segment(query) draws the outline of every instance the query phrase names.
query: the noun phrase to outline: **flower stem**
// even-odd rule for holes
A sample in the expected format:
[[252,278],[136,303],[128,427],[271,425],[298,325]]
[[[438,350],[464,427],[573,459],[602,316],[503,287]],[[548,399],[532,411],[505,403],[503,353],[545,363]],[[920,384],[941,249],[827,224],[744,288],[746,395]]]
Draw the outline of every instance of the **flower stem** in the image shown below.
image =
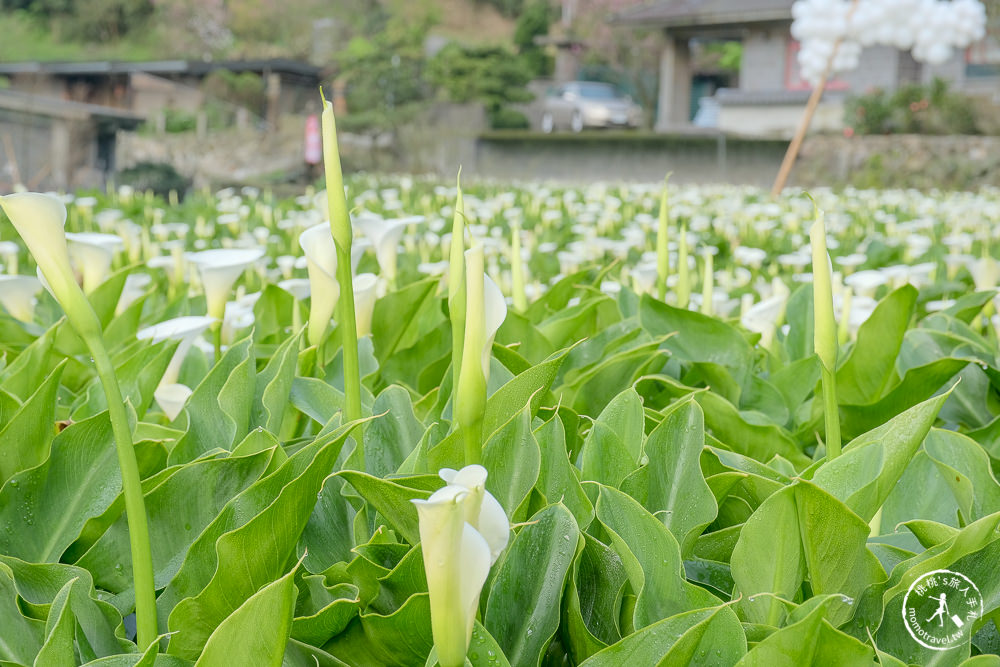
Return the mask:
[[465,452],[465,466],[477,464],[481,464],[482,447],[482,420],[478,420],[471,424],[461,426],[461,433],[464,444]]
[[838,403],[836,384],[836,373],[821,365],[822,383],[822,388],[824,400],[825,440],[827,460],[831,460],[841,455],[841,438]]
[[338,245],[337,250],[338,259],[337,268],[337,275],[340,286],[340,297],[338,305],[342,336],[344,381],[346,402],[346,412],[345,417],[347,421],[355,421],[361,419],[361,386],[356,317],[350,255],[350,249],[345,249]]
[[214,363],[218,363],[222,357],[222,353],[221,349],[222,343],[222,321],[213,322],[212,328],[214,349]]
[[107,400],[122,479],[132,563],[137,623],[137,645],[144,651],[158,637],[156,614],[154,576],[146,509],[142,492],[140,475],[125,407],[112,362],[101,335],[84,338],[92,357]]

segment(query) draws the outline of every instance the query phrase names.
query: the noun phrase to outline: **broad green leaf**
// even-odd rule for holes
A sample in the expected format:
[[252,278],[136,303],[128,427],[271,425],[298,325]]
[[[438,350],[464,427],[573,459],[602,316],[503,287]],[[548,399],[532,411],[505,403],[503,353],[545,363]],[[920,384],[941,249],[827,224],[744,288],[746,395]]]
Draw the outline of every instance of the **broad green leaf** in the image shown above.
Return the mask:
[[802,619],[775,632],[755,646],[737,663],[738,667],[794,667],[836,665],[864,667],[870,667],[874,659],[874,651],[868,646],[836,629],[824,618],[825,610],[820,604]]
[[158,599],[159,614],[173,634],[168,645],[168,653],[193,660],[198,656],[212,631],[239,606],[258,590],[258,582],[275,580],[286,570],[298,539],[311,513],[323,481],[336,461],[349,427],[345,427],[295,453],[277,471],[252,485],[229,502],[192,545],[176,575]]
[[[177,572],[188,550],[204,529],[215,519],[230,500],[256,481],[264,472],[272,455],[268,450],[246,456],[199,460],[181,467],[160,485],[145,494],[156,588],[164,588]],[[95,580],[101,588],[117,593],[130,593],[133,579],[127,521],[123,514],[76,564],[94,573]]]
[[633,615],[633,626],[639,629],[667,617],[694,609],[716,605],[719,601],[707,591],[685,580],[679,545],[676,540],[663,524],[629,496],[615,489],[602,485],[596,506],[597,518],[611,537],[611,546],[618,553],[637,598]]
[[883,425],[856,438],[846,445],[841,456],[824,462],[813,474],[812,481],[842,501],[864,520],[870,521],[898,481],[933,424],[939,410],[948,397],[947,393],[923,402],[896,416]]
[[581,466],[584,479],[617,488],[627,476],[637,468],[642,450],[644,435],[644,419],[641,399],[634,389],[630,388],[622,392],[607,405],[593,424],[585,440],[581,454]]
[[257,376],[255,384],[254,406],[249,424],[250,428],[261,427],[273,433],[279,433],[295,375],[298,350],[304,329],[285,339],[265,366]]
[[838,368],[836,381],[839,402],[849,404],[864,404],[871,403],[882,397],[884,390],[891,383],[894,373],[894,365],[902,343],[904,334],[914,311],[918,292],[912,285],[904,285],[881,300],[870,317],[859,327],[856,343],[846,359]]
[[696,539],[706,526],[716,518],[717,508],[714,497],[701,472],[699,462],[704,445],[703,412],[696,402],[688,400],[682,403],[668,413],[662,422],[648,435],[644,451],[649,462],[622,483],[622,490],[637,499],[655,516],[661,519],[677,540],[684,555],[689,555]]
[[76,621],[72,608],[70,597],[74,586],[79,580],[74,578],[62,588],[53,600],[46,623],[46,639],[41,649],[35,659],[35,664],[39,667],[75,667],[77,663],[75,656],[74,645]]
[[381,479],[359,471],[344,470],[336,473],[353,486],[361,496],[386,518],[389,523],[405,540],[414,545],[420,541],[416,508],[410,501],[416,499],[427,499],[433,491],[429,486],[439,487],[444,485],[443,481],[433,476],[418,476],[389,479]]
[[23,616],[18,604],[18,596],[10,569],[0,564],[0,627],[3,631],[0,635],[0,659],[8,661],[14,664],[31,665],[42,646],[46,633],[45,622]]
[[934,428],[930,430],[924,442],[924,449],[935,464],[961,507],[967,512],[965,519],[970,522],[1000,511],[1000,485],[992,473],[988,456],[974,441],[962,434]]
[[642,327],[656,337],[676,332],[661,345],[677,359],[687,362],[710,362],[726,367],[733,375],[738,385],[742,386],[752,367],[752,350],[744,337],[734,328],[719,320],[691,311],[674,308],[653,298],[647,294],[642,297],[640,304],[640,319]]
[[376,302],[372,320],[372,335],[376,356],[380,359],[386,359],[392,356],[396,350],[406,349],[419,341],[420,335],[420,313],[431,306],[435,300],[434,295],[439,282],[437,278],[428,278],[421,281],[409,284],[398,291],[387,294]]
[[561,419],[557,416],[553,416],[533,432],[541,454],[541,460],[536,489],[551,503],[562,502],[573,514],[578,526],[585,527],[589,525],[593,517],[593,506],[582,487],[578,478],[579,472],[570,462],[566,444],[566,429]]
[[714,608],[693,610],[666,618],[643,628],[596,654],[581,664],[581,667],[615,667],[628,664],[667,667],[671,665],[732,665],[746,653],[746,641],[743,630],[735,613],[726,605]]
[[169,462],[173,464],[191,461],[206,452],[218,447],[228,450],[242,439],[248,429],[251,408],[255,389],[254,376],[255,370],[251,350],[252,341],[250,337],[246,337],[229,348],[207,376],[195,389],[188,401],[184,411],[175,422],[175,426],[188,415],[186,424],[180,422],[186,432],[170,453]]
[[621,639],[618,621],[623,592],[627,577],[621,560],[613,549],[584,533],[584,540],[579,549],[570,571],[563,603],[562,634],[569,653],[578,663],[600,650]]
[[365,470],[371,474],[382,477],[396,472],[405,459],[417,445],[425,430],[423,426],[414,415],[410,394],[400,386],[389,386],[376,397],[371,413],[376,417],[365,428]]
[[564,506],[557,504],[547,507],[534,515],[513,539],[497,569],[488,597],[484,619],[484,626],[502,649],[512,667],[527,666],[537,667],[559,624],[561,599],[566,578],[577,548],[580,532],[572,515]]
[[213,631],[195,665],[203,667],[226,667],[232,665],[251,667],[280,667],[291,627],[295,592],[293,581],[294,569],[283,577],[266,585],[244,602]]
[[516,516],[516,512],[538,481],[541,461],[540,450],[531,430],[529,406],[525,405],[523,409],[489,438],[483,449],[483,464],[490,473],[486,483],[486,488],[500,503],[508,517],[513,521],[519,521],[522,516]]
[[6,482],[15,474],[38,465],[49,457],[49,449],[55,434],[55,417],[56,397],[61,376],[66,365],[64,362],[59,364],[31,396],[26,399],[12,419],[0,428],[0,450],[3,454],[0,458],[0,483]]
[[0,531],[0,553],[36,562],[57,562],[64,551],[80,534],[87,520],[100,515],[111,505],[121,490],[121,479],[112,431],[108,415],[104,413],[69,426],[52,441],[52,454],[42,465],[16,474],[0,490],[0,524],[6,528]]

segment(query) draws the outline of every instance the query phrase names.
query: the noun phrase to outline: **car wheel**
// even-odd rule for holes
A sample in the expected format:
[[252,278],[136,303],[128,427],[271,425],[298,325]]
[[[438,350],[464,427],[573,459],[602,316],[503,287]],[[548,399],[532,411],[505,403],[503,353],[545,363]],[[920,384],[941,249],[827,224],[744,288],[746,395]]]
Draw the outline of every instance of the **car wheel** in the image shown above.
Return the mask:
[[579,110],[575,110],[572,115],[570,124],[571,130],[575,133],[581,132],[584,128],[584,123],[583,119],[582,114]]
[[542,117],[541,122],[541,131],[544,133],[549,134],[554,131],[554,120],[552,114],[549,112],[545,112]]

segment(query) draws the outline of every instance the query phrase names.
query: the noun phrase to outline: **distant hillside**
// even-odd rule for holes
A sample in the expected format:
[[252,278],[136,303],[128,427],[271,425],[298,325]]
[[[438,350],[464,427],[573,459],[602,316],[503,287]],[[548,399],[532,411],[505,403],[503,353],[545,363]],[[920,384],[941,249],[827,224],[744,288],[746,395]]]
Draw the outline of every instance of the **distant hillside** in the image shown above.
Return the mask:
[[493,0],[285,0],[0,0],[0,61],[45,60],[199,58],[284,57],[315,59],[313,40],[314,33],[333,51],[351,37],[379,30],[380,25],[395,20],[435,23],[430,34],[471,43],[509,43],[514,31],[514,19],[503,15],[489,2],[507,6]]

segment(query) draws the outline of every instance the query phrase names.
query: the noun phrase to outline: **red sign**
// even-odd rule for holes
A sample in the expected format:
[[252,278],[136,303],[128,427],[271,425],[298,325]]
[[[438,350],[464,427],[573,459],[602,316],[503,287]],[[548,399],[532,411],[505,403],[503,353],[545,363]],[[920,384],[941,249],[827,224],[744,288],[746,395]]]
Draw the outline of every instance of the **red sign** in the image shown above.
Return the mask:
[[319,115],[313,114],[307,117],[305,129],[305,139],[304,152],[305,162],[309,164],[319,164],[322,159],[322,144]]

